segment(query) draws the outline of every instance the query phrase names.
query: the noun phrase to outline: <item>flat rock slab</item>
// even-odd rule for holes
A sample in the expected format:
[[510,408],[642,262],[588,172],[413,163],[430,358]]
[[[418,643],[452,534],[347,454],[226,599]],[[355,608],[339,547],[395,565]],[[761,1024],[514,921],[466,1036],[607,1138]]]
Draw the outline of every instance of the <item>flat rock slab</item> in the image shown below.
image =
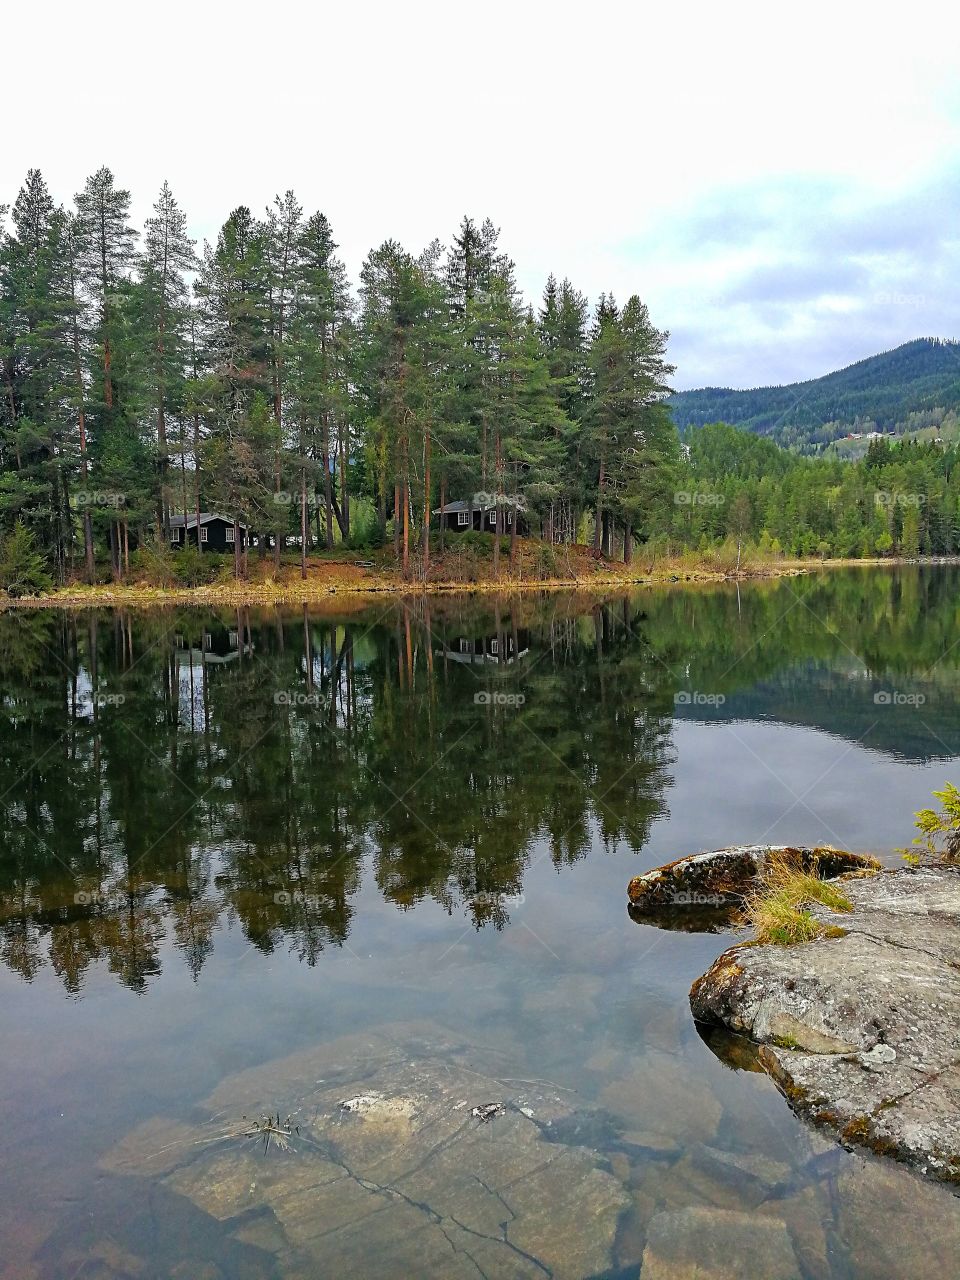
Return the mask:
[[740,1212],[701,1207],[687,1208],[659,1213],[651,1221],[641,1269],[642,1280],[745,1280],[756,1277],[765,1280],[802,1280],[802,1274],[785,1225],[782,1221]]
[[[631,1198],[593,1149],[550,1139],[552,1129],[575,1116],[573,1096],[534,1082],[509,1082],[465,1064],[480,1061],[476,1052],[435,1030],[411,1034],[408,1028],[395,1033],[350,1036],[226,1077],[202,1106],[205,1117],[192,1131],[180,1121],[149,1121],[122,1140],[103,1162],[112,1171],[162,1176],[162,1183],[232,1229],[237,1240],[271,1251],[287,1275],[441,1275],[452,1277],[578,1277],[608,1270],[619,1219]],[[236,1136],[250,1119],[267,1114],[290,1119],[289,1151],[276,1150]],[[488,1120],[477,1119],[492,1102],[503,1106]]]
[[690,995],[692,1012],[701,1023],[722,1025],[761,1044],[760,1059],[792,1106],[851,1146],[860,1146],[902,1161],[928,1177],[960,1187],[960,867],[917,867],[846,881],[843,892],[853,905],[851,913],[834,913],[817,903],[810,909],[820,921],[844,928],[845,934],[788,947],[747,943],[730,948],[693,986]]
[[628,885],[628,894],[633,914],[646,913],[659,916],[666,912],[702,912],[738,903],[757,886],[773,859],[791,859],[800,869],[829,880],[845,873],[879,869],[880,864],[874,859],[824,846],[810,847],[759,845],[743,845],[690,855],[633,878]]

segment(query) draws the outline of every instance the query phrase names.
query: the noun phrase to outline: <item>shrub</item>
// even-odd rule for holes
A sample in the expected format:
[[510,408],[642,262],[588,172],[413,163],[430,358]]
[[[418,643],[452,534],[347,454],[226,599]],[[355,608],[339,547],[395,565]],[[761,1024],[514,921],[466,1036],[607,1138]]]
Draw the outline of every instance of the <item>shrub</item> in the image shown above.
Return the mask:
[[153,586],[167,587],[176,584],[176,574],[173,553],[166,544],[152,541],[146,543],[131,554],[130,561],[131,573],[137,581]]
[[917,812],[915,824],[921,833],[913,842],[920,850],[905,849],[900,851],[909,863],[960,863],[960,792],[954,784],[948,782],[942,790],[933,792],[934,797],[943,803],[942,810],[925,809]]
[[197,586],[213,581],[219,565],[217,563],[222,557],[201,552],[194,546],[188,545],[173,555],[173,567],[178,583],[185,586]]
[[52,586],[52,580],[46,569],[42,555],[37,551],[33,535],[23,521],[18,520],[0,547],[0,586],[11,596],[35,595],[47,590]]
[[539,578],[548,579],[557,577],[558,571],[558,560],[556,551],[553,545],[541,542],[537,545],[534,558],[534,571]]

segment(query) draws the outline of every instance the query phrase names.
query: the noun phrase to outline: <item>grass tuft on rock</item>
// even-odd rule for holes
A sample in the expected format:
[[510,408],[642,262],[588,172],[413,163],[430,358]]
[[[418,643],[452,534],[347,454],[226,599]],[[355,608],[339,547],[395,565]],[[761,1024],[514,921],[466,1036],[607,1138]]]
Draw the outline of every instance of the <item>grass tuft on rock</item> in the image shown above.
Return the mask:
[[806,907],[808,903],[819,902],[836,912],[851,911],[852,904],[836,885],[802,870],[789,858],[772,859],[764,876],[762,886],[744,901],[743,922],[753,928],[757,941],[785,945],[806,942],[824,936],[836,936],[836,931],[821,924]]

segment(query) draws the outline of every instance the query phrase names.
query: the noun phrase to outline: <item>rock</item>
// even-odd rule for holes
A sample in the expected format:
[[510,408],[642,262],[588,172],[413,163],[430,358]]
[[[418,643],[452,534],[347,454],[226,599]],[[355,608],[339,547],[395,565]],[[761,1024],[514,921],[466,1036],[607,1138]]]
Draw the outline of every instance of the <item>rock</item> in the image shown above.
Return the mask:
[[766,1280],[801,1280],[801,1272],[784,1221],[730,1210],[699,1207],[689,1207],[656,1214],[649,1225],[641,1270],[642,1280],[744,1280],[748,1277]]
[[[166,1152],[164,1184],[225,1225],[233,1239],[271,1246],[284,1275],[422,1275],[510,1277],[577,1277],[609,1270],[619,1218],[632,1200],[593,1149],[548,1138],[587,1109],[574,1110],[571,1097],[538,1081],[507,1082],[457,1062],[470,1057],[469,1047],[435,1029],[349,1037],[229,1076],[202,1105],[216,1120],[198,1127],[190,1144],[183,1143],[183,1126],[171,1121],[168,1135],[155,1120],[122,1142],[105,1163],[124,1172],[151,1173],[156,1151]],[[291,1116],[290,1150],[276,1151],[236,1137],[241,1118],[268,1113]],[[171,1143],[178,1161],[170,1166]]]
[[[709,921],[709,912],[721,912],[725,906],[738,903],[756,886],[773,857],[794,859],[799,867],[826,880],[848,873],[879,870],[881,864],[875,859],[823,846],[813,848],[785,846],[755,845],[733,847],[688,856],[635,877],[627,886],[633,919],[650,914],[653,923],[664,923],[664,912],[676,911],[681,918],[690,912]],[[723,927],[721,913],[708,928]]]
[[749,944],[732,947],[692,986],[690,1000],[695,1018],[746,1035],[761,1045],[760,1060],[796,1111],[814,1120],[846,1145],[861,1146],[907,1163],[928,1177],[957,1185],[960,1178],[960,867],[915,867],[847,881],[843,890],[854,908],[840,917],[816,903],[810,910],[825,924],[842,920],[844,934],[790,947]]
[[[629,1075],[608,1085],[600,1094],[600,1104],[624,1119],[637,1145],[647,1145],[654,1149],[657,1137],[672,1146],[692,1141],[709,1141],[715,1133],[721,1117],[721,1104],[705,1084],[703,1078],[679,1057],[658,1051],[651,1051],[639,1057]],[[643,1141],[643,1134],[653,1135],[653,1141]]]
[[898,1166],[877,1160],[849,1162],[837,1180],[836,1241],[853,1263],[858,1280],[918,1280],[919,1276],[944,1280],[957,1274],[960,1257],[960,1215],[956,1197],[939,1185],[924,1183]]

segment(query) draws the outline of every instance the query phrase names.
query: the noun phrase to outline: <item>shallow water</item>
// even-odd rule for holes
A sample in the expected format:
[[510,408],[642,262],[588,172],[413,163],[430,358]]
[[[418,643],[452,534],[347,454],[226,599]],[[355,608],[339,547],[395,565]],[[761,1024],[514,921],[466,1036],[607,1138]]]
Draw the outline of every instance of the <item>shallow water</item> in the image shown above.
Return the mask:
[[[286,1155],[231,1137],[216,1145],[217,1159],[264,1162],[243,1210],[211,1211],[205,1140],[214,1122],[241,1133],[244,1106],[260,1114],[301,1104],[309,1090],[291,1083],[290,1055],[303,1051],[344,1073],[402,1090],[405,1071],[447,1072],[509,1106],[482,1130],[484,1142],[509,1144],[531,1091],[548,1087],[569,1103],[522,1140],[584,1149],[620,1212],[597,1232],[592,1274],[637,1276],[646,1247],[650,1275],[666,1228],[711,1276],[727,1275],[714,1247],[728,1229],[746,1236],[738,1275],[845,1278],[960,1274],[960,1200],[896,1167],[842,1152],[801,1124],[739,1046],[704,1043],[688,1014],[687,988],[735,934],[669,932],[629,919],[624,890],[630,876],[681,854],[738,842],[829,842],[895,860],[931,790],[960,773],[959,575],[950,569],[858,572],[743,586],[612,596],[603,603],[564,596],[498,602],[466,597],[301,610],[15,613],[0,615],[0,1029],[0,1277],[410,1275],[399,1235],[394,1254],[324,1201],[325,1231],[301,1238],[258,1186],[300,1177],[313,1148],[308,1122]],[[528,1250],[474,1265],[486,1275],[577,1274],[580,1265]],[[472,1273],[462,1251],[440,1263],[425,1249],[420,1275]],[[184,1123],[197,1129],[173,1163],[159,1152]],[[273,1062],[245,1102],[237,1073]]]

